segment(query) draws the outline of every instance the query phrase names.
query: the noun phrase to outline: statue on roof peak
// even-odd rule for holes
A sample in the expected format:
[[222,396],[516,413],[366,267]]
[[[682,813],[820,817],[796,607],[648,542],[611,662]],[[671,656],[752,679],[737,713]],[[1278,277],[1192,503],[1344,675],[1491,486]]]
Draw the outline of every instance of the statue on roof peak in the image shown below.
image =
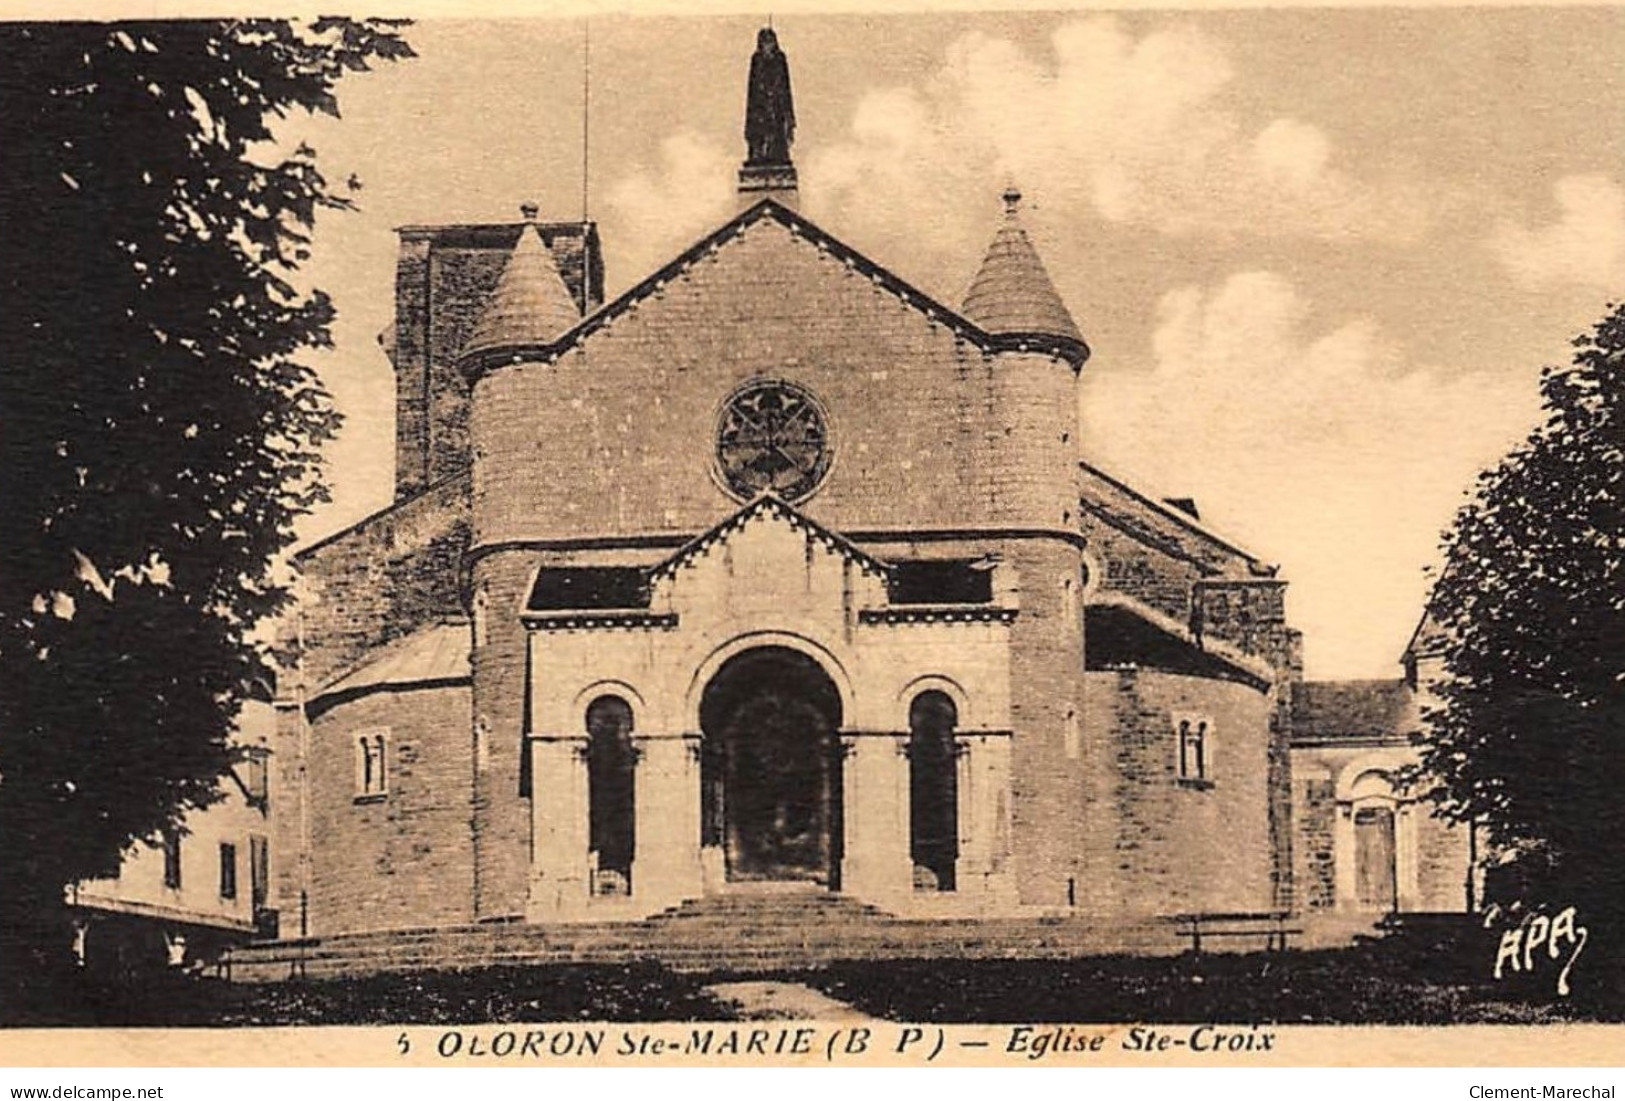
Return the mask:
[[745,127],[747,147],[746,167],[787,166],[791,164],[790,149],[794,137],[795,121],[787,57],[780,48],[774,31],[768,26],[759,30],[756,50],[751,59]]

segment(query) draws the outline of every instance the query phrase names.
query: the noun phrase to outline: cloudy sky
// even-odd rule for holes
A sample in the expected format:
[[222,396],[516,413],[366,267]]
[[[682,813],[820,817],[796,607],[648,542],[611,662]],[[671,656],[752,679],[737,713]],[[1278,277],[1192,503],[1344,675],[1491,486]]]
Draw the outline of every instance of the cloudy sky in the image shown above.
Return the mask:
[[[1283,568],[1312,677],[1389,676],[1419,613],[1439,535],[1476,473],[1524,435],[1538,417],[1536,378],[1625,286],[1625,9],[1154,12],[974,15],[776,16],[795,84],[803,211],[824,227],[943,301],[958,304],[998,219],[998,192],[1011,180],[1025,191],[1027,226],[1094,351],[1079,406],[1085,457],[1157,495],[1194,496],[1208,523]],[[387,504],[392,486],[393,378],[374,336],[391,322],[395,225],[516,219],[520,201],[536,199],[546,220],[580,217],[583,20],[509,22],[421,22],[409,32],[420,58],[343,86],[344,121],[302,125],[332,178],[360,175],[362,212],[324,218],[310,275],[338,302],[337,350],[320,365],[350,424],[332,454],[336,500],[305,529],[318,536]],[[589,208],[602,231],[612,297],[732,213],[748,57],[760,18],[593,18]]]

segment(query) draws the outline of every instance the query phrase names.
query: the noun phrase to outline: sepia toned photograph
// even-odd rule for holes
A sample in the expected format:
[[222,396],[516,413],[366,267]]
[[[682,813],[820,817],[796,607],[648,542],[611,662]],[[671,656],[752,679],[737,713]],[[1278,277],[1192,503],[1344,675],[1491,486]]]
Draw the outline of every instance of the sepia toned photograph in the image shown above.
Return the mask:
[[355,1040],[358,1061],[825,1063],[959,1059],[1013,1066],[1208,1055],[1265,1060],[1325,1026],[1427,1026],[1445,1063],[1461,1025],[1511,1026],[1509,1052],[1585,1027],[1585,1061],[1617,1065],[1625,1006],[1625,452],[1625,8],[1561,7],[814,13],[0,22],[5,233],[0,285],[0,1048],[138,1026],[207,1038],[266,1026],[385,1026]]

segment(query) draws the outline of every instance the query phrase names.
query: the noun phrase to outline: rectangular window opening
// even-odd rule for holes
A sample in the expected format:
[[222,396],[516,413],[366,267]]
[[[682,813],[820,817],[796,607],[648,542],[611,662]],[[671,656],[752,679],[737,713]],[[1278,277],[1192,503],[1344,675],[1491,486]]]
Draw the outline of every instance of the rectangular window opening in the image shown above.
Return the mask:
[[389,754],[389,732],[385,730],[371,730],[355,734],[355,794],[357,800],[368,800],[381,799],[387,795],[390,769]]
[[553,567],[540,570],[527,603],[528,611],[572,611],[602,609],[641,609],[650,607],[651,598],[647,575],[640,567]]
[[892,565],[889,582],[889,601],[894,604],[987,604],[993,601],[992,577],[993,564],[986,560],[930,560],[897,562]]
[[223,842],[219,844],[220,876],[219,894],[222,899],[231,900],[237,898],[237,848],[235,844]]
[[1178,754],[1178,772],[1181,782],[1196,786],[1211,786],[1211,738],[1210,721],[1200,718],[1182,718],[1177,722]]
[[181,837],[177,832],[169,831],[164,834],[162,843],[163,859],[163,881],[166,888],[178,890],[182,884],[181,861]]

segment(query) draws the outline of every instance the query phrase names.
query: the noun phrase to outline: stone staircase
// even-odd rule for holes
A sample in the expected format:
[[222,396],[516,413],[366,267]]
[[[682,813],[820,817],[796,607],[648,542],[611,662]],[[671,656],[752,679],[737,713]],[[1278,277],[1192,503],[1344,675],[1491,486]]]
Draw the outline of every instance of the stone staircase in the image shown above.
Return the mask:
[[238,982],[262,982],[394,972],[544,964],[657,962],[678,971],[755,975],[818,966],[844,960],[931,958],[1065,958],[1116,953],[1173,954],[1184,946],[1165,922],[1103,925],[1099,919],[1064,917],[904,919],[835,893],[795,892],[720,894],[691,901],[644,920],[545,925],[512,922],[357,934],[251,944],[233,951],[221,962],[222,975]]

